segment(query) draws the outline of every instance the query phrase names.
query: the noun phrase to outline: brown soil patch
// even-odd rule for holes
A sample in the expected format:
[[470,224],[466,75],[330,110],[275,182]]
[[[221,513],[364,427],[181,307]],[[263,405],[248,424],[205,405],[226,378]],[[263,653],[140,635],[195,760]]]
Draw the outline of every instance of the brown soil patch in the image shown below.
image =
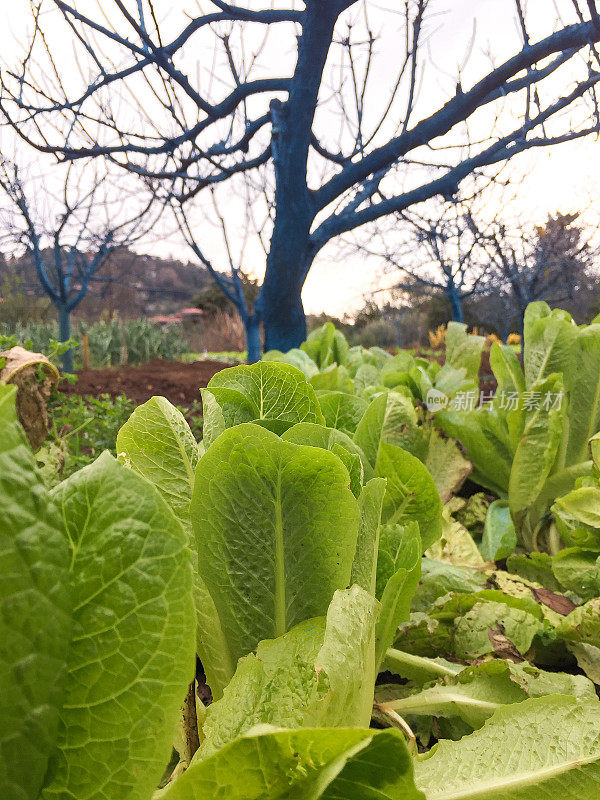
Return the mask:
[[221,362],[211,361],[199,361],[191,363],[185,363],[160,359],[156,359],[146,364],[138,366],[128,366],[83,370],[78,373],[78,380],[72,387],[62,380],[60,390],[66,394],[88,395],[97,396],[107,394],[114,398],[122,394],[138,403],[143,403],[155,395],[162,395],[174,404],[187,406],[196,401],[200,401],[200,388],[204,388],[215,373],[229,366]]

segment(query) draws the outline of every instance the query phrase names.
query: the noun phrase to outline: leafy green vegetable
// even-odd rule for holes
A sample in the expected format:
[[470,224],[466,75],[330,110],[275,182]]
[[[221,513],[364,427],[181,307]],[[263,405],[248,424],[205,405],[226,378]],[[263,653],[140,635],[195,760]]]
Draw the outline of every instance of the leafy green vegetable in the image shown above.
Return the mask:
[[438,539],[441,533],[441,500],[431,476],[419,460],[400,448],[381,442],[378,449],[375,470],[376,476],[387,478],[387,483],[383,506],[382,520],[387,523],[404,525],[412,521],[418,522],[423,548],[426,549]]
[[55,741],[66,676],[66,659],[71,630],[70,600],[68,575],[69,553],[57,511],[45,490],[23,431],[18,422],[15,407],[16,387],[1,385],[0,390],[0,495],[2,499],[2,520],[0,524],[0,700],[0,783],[5,797],[17,800],[34,800],[38,796]]
[[[528,651],[536,635],[543,631],[543,623],[528,611],[501,603],[491,601],[476,604],[457,621],[454,635],[455,651],[459,658],[469,660],[500,650],[507,639],[522,656]],[[489,635],[496,632],[497,638]]]
[[413,599],[412,607],[414,611],[423,612],[429,609],[435,600],[451,592],[456,593],[467,593],[476,592],[487,585],[487,576],[482,570],[470,568],[466,566],[457,565],[435,561],[425,557],[422,562],[422,579]]
[[308,354],[320,369],[324,369],[333,364],[344,365],[347,363],[349,355],[349,348],[345,337],[335,329],[334,323],[328,322],[322,326],[312,331],[308,336],[306,341],[302,344],[301,349]]
[[412,683],[422,686],[439,678],[453,676],[463,671],[463,665],[451,662],[441,658],[427,658],[397,650],[393,648],[388,648],[383,664],[383,668],[406,679]]
[[367,401],[359,397],[341,392],[327,392],[318,396],[318,400],[323,414],[326,426],[340,430],[352,437],[368,406]]
[[561,537],[566,544],[595,550],[600,554],[600,485],[596,486],[585,486],[575,489],[562,497],[558,498],[552,507]]
[[484,558],[489,561],[495,561],[506,558],[514,552],[517,542],[517,535],[507,502],[499,499],[489,506],[484,526],[484,530],[480,548]]
[[164,800],[276,800],[287,796],[313,800],[354,800],[358,785],[386,800],[425,800],[424,795],[416,789],[413,776],[413,766],[402,734],[395,730],[377,731],[357,728],[277,730],[265,726],[250,732],[206,759],[194,759],[189,769],[164,793]]
[[452,517],[444,510],[442,517],[442,535],[426,552],[428,558],[441,562],[445,562],[457,565],[481,566],[484,562],[481,554],[468,530]]
[[410,715],[445,717],[459,717],[472,728],[479,728],[501,706],[521,702],[530,697],[538,697],[559,693],[598,703],[593,683],[583,676],[575,676],[562,673],[548,673],[528,665],[498,659],[467,668],[457,674],[444,676],[422,690],[396,700],[387,700],[386,705],[403,716]]
[[[381,603],[381,612],[377,621],[376,630],[376,640],[375,663],[378,671],[389,647],[392,643],[397,629],[399,625],[409,619],[411,602],[421,574],[421,543],[417,534],[404,539],[404,545],[395,556],[394,571],[385,583],[380,597]],[[379,573],[377,582],[381,583]]]
[[457,742],[440,741],[428,756],[415,763],[416,785],[426,794],[427,800],[526,800],[545,800],[559,795],[563,800],[593,800],[597,797],[600,779],[600,705],[595,702],[582,702],[570,697],[554,695],[530,699],[498,709],[482,728]]
[[286,363],[297,368],[305,375],[306,379],[310,379],[314,375],[318,374],[319,370],[318,366],[305,351],[295,348],[285,353],[276,350],[265,353],[261,359],[266,362],[273,361],[281,363]]
[[569,641],[579,643],[589,644],[600,648],[600,597],[596,597],[581,606],[576,608],[568,615],[561,620],[556,630],[557,635]]
[[[359,585],[372,595],[376,595],[377,577],[384,550],[380,536],[381,511],[385,492],[385,481],[380,478],[374,478],[364,486],[359,498],[360,516],[357,543],[352,569],[350,583]],[[392,569],[390,575],[396,570]]]
[[112,798],[118,795],[146,800],[159,780],[170,754],[175,726],[188,683],[193,676],[195,647],[195,622],[191,591],[192,567],[185,532],[155,488],[106,454],[58,486],[53,497],[60,509],[70,547],[73,612],[73,637],[68,655],[68,675],[57,748],[42,797]]
[[473,380],[477,378],[481,360],[481,354],[485,341],[485,337],[474,335],[467,335],[467,325],[452,321],[447,324],[446,341],[446,362],[456,369],[464,369],[467,377]]
[[197,444],[183,415],[163,397],[154,397],[136,409],[117,435],[117,452],[129,467],[153,483],[186,529],[191,530],[189,507],[194,480],[194,473],[198,458]]
[[552,569],[554,575],[562,587],[575,593],[584,600],[588,600],[600,595],[600,555],[597,551],[587,550],[580,548],[565,548],[557,553],[552,559]]
[[336,456],[325,450],[288,443],[258,425],[244,424],[225,431],[198,462],[191,512],[199,556],[198,571],[213,600],[232,664],[251,651],[262,639],[279,637],[304,620],[325,614],[334,591],[348,585],[358,536],[359,506],[350,489],[348,472]]
[[313,388],[308,384],[300,371],[290,365],[259,362],[250,366],[231,367],[217,373],[202,392],[204,406],[205,426],[204,441],[207,448],[225,428],[247,422],[261,422],[281,433],[297,422],[314,422],[322,424],[324,419]]
[[569,649],[577,659],[578,666],[587,676],[591,680],[596,684],[600,686],[600,648],[593,645],[582,643],[573,643],[569,645]]
[[327,613],[327,618],[310,619],[296,626],[279,638],[259,643],[256,653],[240,659],[236,672],[226,689],[223,698],[208,708],[203,731],[205,738],[201,747],[202,757],[208,755],[258,724],[266,723],[280,727],[365,726],[369,724],[373,699],[374,669],[373,639],[378,605],[372,596],[356,586],[349,590],[336,592]]
[[560,591],[562,588],[560,583],[556,579],[553,572],[553,560],[547,553],[533,553],[529,554],[519,554],[510,556],[507,560],[507,567],[510,572],[517,574],[525,579],[536,582],[541,585],[552,591]]
[[576,489],[584,495],[558,500],[575,488],[577,480],[590,475],[592,466],[587,449],[587,442],[600,428],[600,406],[598,399],[600,380],[600,323],[578,328],[567,312],[553,311],[544,303],[531,303],[525,314],[524,371],[510,349],[496,344],[492,346],[490,361],[498,381],[498,389],[494,399],[480,408],[465,412],[453,410],[436,414],[436,421],[446,432],[462,442],[474,466],[473,479],[494,492],[502,499],[507,499],[520,543],[529,551],[545,548],[553,553],[559,549],[548,512],[553,503],[563,541],[578,546],[600,547],[593,531],[598,527],[588,513],[589,499],[584,488]]

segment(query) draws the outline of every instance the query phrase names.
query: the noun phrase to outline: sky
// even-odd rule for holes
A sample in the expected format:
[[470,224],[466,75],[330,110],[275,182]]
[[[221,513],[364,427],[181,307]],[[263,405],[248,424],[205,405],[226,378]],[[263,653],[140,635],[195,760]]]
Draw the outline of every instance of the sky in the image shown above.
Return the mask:
[[[518,50],[519,35],[514,4],[508,0],[431,0],[432,13],[426,24],[427,48],[423,52],[422,74],[414,120],[446,101],[459,69],[466,89],[489,70],[488,52],[493,52],[498,62]],[[509,212],[526,224],[540,224],[551,213],[583,210],[592,224],[600,204],[597,188],[600,184],[600,144],[594,139],[585,139],[551,148],[527,153],[514,160],[509,167],[510,179],[519,186]],[[382,274],[382,264],[347,252],[332,243],[321,253],[308,276],[303,293],[305,308],[310,313],[351,314],[362,305],[364,294],[390,284],[392,276]],[[385,102],[388,79],[396,61],[401,32],[390,11],[398,7],[397,0],[368,0],[371,27],[380,35],[374,85],[370,97],[370,112],[376,114]],[[0,51],[6,64],[19,53],[25,38],[29,16],[29,0],[13,0],[0,8]],[[527,14],[535,39],[549,32],[555,21],[555,3],[551,0],[528,0]],[[187,260],[192,254],[171,227],[163,232],[161,240],[148,243],[147,250],[162,255],[173,255]],[[225,266],[222,242],[213,226],[200,222],[198,235],[207,245],[215,264]],[[69,35],[58,22],[50,31],[68,54],[72,50]],[[261,277],[264,257],[257,248],[251,251],[248,270]],[[485,134],[488,120],[483,116],[475,121],[470,135]],[[571,6],[569,0],[557,0],[556,5],[567,13]],[[90,3],[97,8],[97,0],[82,0],[78,6],[83,10]],[[186,0],[172,0],[170,7],[181,10]],[[5,148],[6,134],[1,133],[0,145]],[[227,195],[221,195],[227,208]],[[199,58],[196,50],[190,58]]]

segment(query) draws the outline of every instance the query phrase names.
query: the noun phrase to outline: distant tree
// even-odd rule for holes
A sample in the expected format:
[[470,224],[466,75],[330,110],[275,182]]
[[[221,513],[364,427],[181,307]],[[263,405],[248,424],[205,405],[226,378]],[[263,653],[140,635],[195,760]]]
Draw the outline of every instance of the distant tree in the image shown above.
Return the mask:
[[[33,262],[39,284],[58,311],[59,337],[64,343],[71,338],[71,313],[84,299],[94,281],[101,280],[101,270],[111,255],[147,234],[161,214],[162,206],[155,204],[153,194],[144,202],[126,195],[120,186],[116,191],[109,181],[109,173],[100,171],[100,163],[90,166],[70,164],[55,168],[52,175],[36,179],[19,168],[18,164],[0,155],[0,191],[6,203],[0,205],[0,243],[14,250],[26,251]],[[73,371],[73,354],[70,348],[62,357],[64,371]],[[52,185],[60,175],[56,197],[52,197]]]
[[[209,284],[201,291],[192,297],[191,303],[209,315],[221,312],[229,314],[236,313],[238,307],[223,290],[217,281]],[[258,282],[242,273],[239,279],[241,284],[246,304],[250,308],[256,300],[259,289]]]
[[427,205],[423,211],[407,210],[388,222],[388,230],[379,229],[367,245],[357,244],[356,249],[364,254],[383,262],[386,273],[402,276],[388,289],[416,296],[432,297],[443,293],[449,304],[452,321],[464,322],[463,304],[465,300],[489,290],[492,269],[490,259],[485,249],[484,231],[480,230],[473,218],[477,203],[485,199],[485,192],[479,191],[476,195],[460,201]]
[[511,226],[497,222],[485,234],[485,240],[490,259],[497,273],[509,288],[518,316],[520,332],[523,335],[523,320],[526,307],[531,301],[544,300],[556,306],[575,299],[589,283],[591,271],[597,251],[586,237],[582,226],[577,223],[579,214],[550,214],[545,224],[528,230],[518,223]]
[[[595,0],[558,0],[540,22],[542,33],[530,29],[521,0],[510,3],[523,39],[505,59],[494,64],[494,52],[480,78],[467,87],[460,74],[442,80],[426,71],[427,43],[440,4],[430,0],[377,4],[378,30],[369,23],[376,6],[364,0],[290,0],[261,10],[217,0],[171,9],[162,24],[154,0],[107,0],[84,7],[68,0],[48,0],[43,7],[55,9],[71,36],[81,75],[59,53],[65,39],[54,40],[40,1],[32,0],[35,33],[25,45],[22,62],[2,72],[0,112],[27,143],[66,160],[100,156],[161,187],[166,200],[185,206],[207,190],[243,182],[264,188],[266,201],[259,232],[267,243],[265,278],[253,309],[245,311],[235,272],[222,282],[247,318],[250,357],[257,357],[255,328],[263,321],[266,348],[285,350],[300,344],[307,330],[300,292],[319,252],[335,238],[434,197],[455,198],[463,179],[527,151],[600,132],[595,91],[600,80],[595,43],[600,41],[600,19]],[[484,125],[470,135],[467,127],[476,115]],[[441,88],[447,94],[432,106]],[[387,35],[394,50],[382,47]],[[200,245],[197,253],[210,260]],[[177,11],[183,20],[178,30]]]
[[493,285],[484,287],[483,291],[471,297],[465,304],[465,321],[471,327],[477,327],[482,333],[494,333],[506,342],[509,335],[519,330],[519,314],[510,287],[498,280],[494,280]]

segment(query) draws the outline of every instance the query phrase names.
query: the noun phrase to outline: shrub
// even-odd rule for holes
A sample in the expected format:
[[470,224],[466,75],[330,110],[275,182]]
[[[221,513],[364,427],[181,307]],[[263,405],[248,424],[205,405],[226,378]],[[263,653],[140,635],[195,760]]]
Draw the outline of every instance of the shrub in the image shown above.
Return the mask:
[[239,315],[232,315],[222,312],[218,312],[205,318],[202,323],[201,341],[203,350],[214,352],[231,351],[241,351],[245,348],[244,335],[244,327]]
[[[81,343],[82,335],[87,332],[89,344],[91,366],[97,367],[118,365],[122,363],[137,364],[144,363],[155,358],[176,359],[190,348],[181,326],[175,325],[164,328],[145,319],[123,321],[113,320],[107,322],[101,321],[89,325],[82,321],[74,324],[72,337],[76,342]],[[0,324],[0,335],[15,337],[14,343],[23,345],[27,342],[30,349],[38,352],[49,353],[51,349],[51,342],[58,339],[58,327],[56,323],[31,323]],[[75,361],[77,368],[81,368],[81,347],[75,351]]]
[[364,326],[356,339],[356,343],[368,348],[375,346],[386,348],[393,347],[397,344],[398,337],[398,333],[394,324],[382,319],[371,321]]

